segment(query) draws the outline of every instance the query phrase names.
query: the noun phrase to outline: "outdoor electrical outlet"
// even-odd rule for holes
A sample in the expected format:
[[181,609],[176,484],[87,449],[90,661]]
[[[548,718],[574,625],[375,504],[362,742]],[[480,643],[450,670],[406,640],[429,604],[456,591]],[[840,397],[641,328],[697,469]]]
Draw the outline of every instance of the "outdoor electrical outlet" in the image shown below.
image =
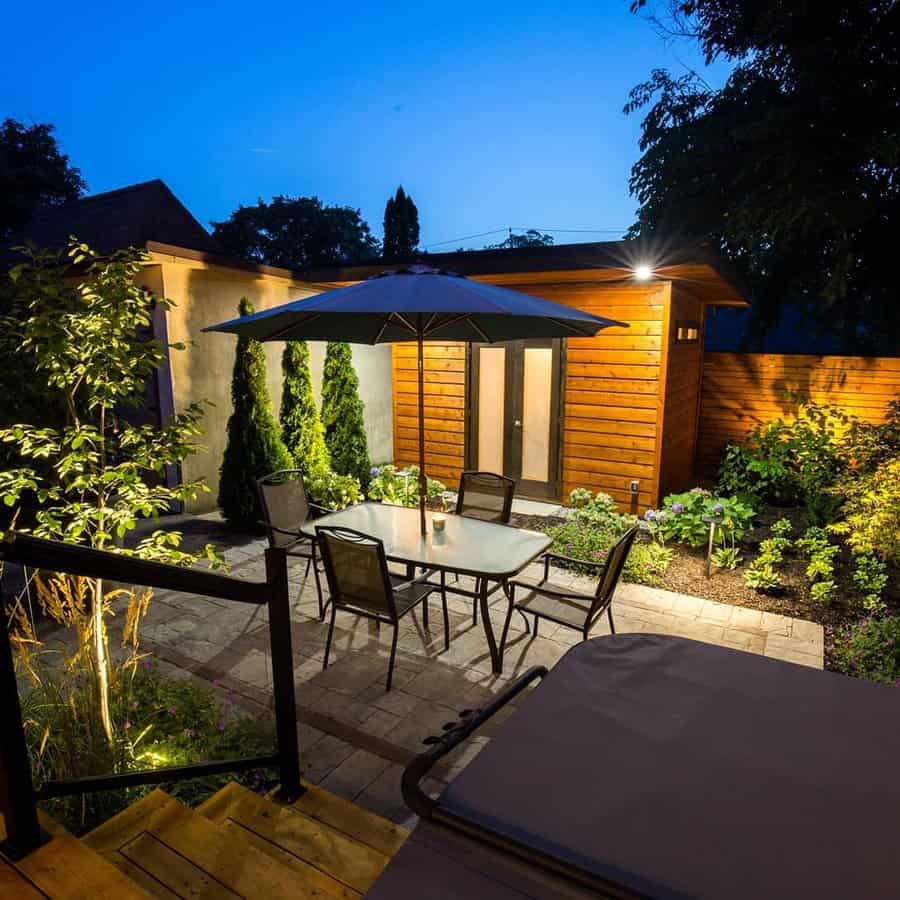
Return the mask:
[[632,480],[630,483],[630,492],[633,494],[637,494],[639,490],[639,480]]

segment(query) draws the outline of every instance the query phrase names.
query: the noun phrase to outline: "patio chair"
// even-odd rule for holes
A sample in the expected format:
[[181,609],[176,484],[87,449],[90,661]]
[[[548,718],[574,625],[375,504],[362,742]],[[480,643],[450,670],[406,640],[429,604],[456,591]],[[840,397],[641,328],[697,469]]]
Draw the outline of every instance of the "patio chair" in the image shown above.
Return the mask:
[[[511,478],[490,472],[465,471],[460,475],[455,514],[501,524],[509,524],[516,481]],[[478,601],[477,596],[473,601],[473,626],[478,624]],[[446,588],[446,575],[442,572],[441,579],[442,588]],[[479,585],[476,580],[475,595],[479,593]],[[458,581],[458,575],[453,579]]]
[[[538,635],[540,618],[580,631],[584,640],[588,639],[592,628],[603,613],[607,614],[611,631],[615,635],[611,603],[626,561],[638,530],[636,526],[628,530],[610,549],[604,561],[590,562],[552,553],[544,554],[544,575],[539,581],[518,576],[508,583],[509,608],[501,640],[501,648],[505,643],[513,609],[517,610],[525,620],[526,632],[530,633],[528,615],[534,618],[534,636]],[[554,584],[549,581],[549,566],[553,560],[586,566],[597,570],[599,577],[597,587],[593,594]],[[521,600],[516,600],[517,589],[527,592]]]
[[285,547],[287,555],[307,559],[307,564],[304,577],[308,577],[311,567],[315,578],[320,620],[324,620],[327,603],[323,599],[319,573],[316,542],[300,535],[300,529],[315,512],[324,513],[332,511],[308,499],[301,469],[276,471],[257,480],[256,486],[264,521],[259,523],[266,528],[270,547]]
[[[427,598],[440,587],[425,581],[427,573],[408,580],[389,571],[383,543],[379,539],[351,529],[331,526],[317,527],[317,534],[331,597],[331,617],[322,670],[327,668],[335,625],[336,611],[340,609],[375,621],[392,625],[393,632],[386,688],[390,692],[397,645],[399,620],[418,606],[422,606],[423,626],[428,629],[428,613]],[[443,591],[444,648],[449,650],[449,619],[446,595]]]

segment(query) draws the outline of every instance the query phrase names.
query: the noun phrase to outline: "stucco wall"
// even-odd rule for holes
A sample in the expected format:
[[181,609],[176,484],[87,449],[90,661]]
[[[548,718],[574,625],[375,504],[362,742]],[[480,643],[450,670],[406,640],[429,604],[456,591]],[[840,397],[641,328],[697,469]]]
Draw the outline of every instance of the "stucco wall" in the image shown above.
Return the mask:
[[[172,258],[162,261],[163,291],[176,305],[167,315],[168,341],[187,343],[187,350],[171,352],[170,359],[174,406],[177,412],[193,401],[210,401],[205,418],[205,433],[202,440],[207,450],[186,460],[182,468],[184,479],[205,478],[211,490],[188,507],[190,512],[207,512],[216,508],[219,472],[226,441],[226,429],[231,410],[230,386],[236,341],[231,335],[202,333],[202,327],[235,317],[240,299],[246,295],[261,310],[316,293],[309,285],[270,275],[263,275],[186,260]],[[379,462],[391,458],[393,438],[390,347],[353,346],[353,358],[360,382],[360,393],[366,409],[366,422],[371,458]],[[267,362],[267,379],[274,412],[278,414],[282,389],[281,362],[283,342],[264,343]],[[320,387],[325,344],[311,343],[312,371],[317,393]]]

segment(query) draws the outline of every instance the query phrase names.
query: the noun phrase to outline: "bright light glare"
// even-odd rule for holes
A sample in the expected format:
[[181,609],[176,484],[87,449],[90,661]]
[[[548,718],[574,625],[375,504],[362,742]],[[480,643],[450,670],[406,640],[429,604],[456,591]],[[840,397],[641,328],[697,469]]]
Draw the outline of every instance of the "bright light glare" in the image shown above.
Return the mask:
[[634,274],[635,279],[641,281],[648,281],[652,276],[652,270],[650,266],[645,264],[642,264],[635,267]]

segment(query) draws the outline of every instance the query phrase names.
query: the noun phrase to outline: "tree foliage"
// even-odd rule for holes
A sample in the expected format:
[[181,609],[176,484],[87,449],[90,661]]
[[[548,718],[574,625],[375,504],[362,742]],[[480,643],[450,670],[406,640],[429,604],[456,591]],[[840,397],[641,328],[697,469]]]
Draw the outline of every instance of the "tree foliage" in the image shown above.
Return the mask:
[[60,152],[54,133],[54,126],[47,124],[26,125],[8,117],[0,126],[0,240],[25,225],[40,206],[60,204],[78,199],[88,189],[78,169],[70,164],[68,156]]
[[762,327],[775,322],[784,302],[799,303],[821,328],[839,336],[848,350],[896,350],[900,336],[900,306],[895,302],[894,235],[900,225],[900,81],[895,77],[900,59],[900,11],[892,1],[845,4],[832,10],[804,2],[664,0],[649,6],[666,32],[698,41],[708,61],[727,59],[734,67],[722,89],[713,89],[695,72],[678,76],[659,69],[632,91],[625,112],[645,109],[639,157],[629,183],[640,204],[635,234],[660,234],[709,242],[724,252],[749,284]]
[[[126,547],[121,544],[137,527],[139,518],[155,517],[175,502],[193,499],[206,488],[201,479],[168,486],[165,476],[167,467],[177,465],[198,449],[195,439],[201,430],[202,407],[193,404],[161,426],[129,423],[123,412],[143,403],[146,382],[164,362],[168,348],[149,336],[154,304],[168,310],[170,301],[154,296],[134,282],[143,265],[143,252],[128,249],[101,259],[85,244],[72,240],[65,257],[31,249],[10,274],[13,290],[11,312],[0,323],[1,340],[12,344],[58,398],[67,418],[63,426],[19,422],[0,431],[0,442],[13,447],[19,464],[0,472],[0,497],[8,508],[19,507],[15,527],[42,537],[175,564],[192,564],[198,557],[179,550],[180,533],[157,530]],[[105,620],[118,597],[129,596],[124,639],[136,650],[138,623],[147,608],[150,593],[111,589],[100,579],[57,580],[61,594],[78,596],[85,622],[77,627],[79,656],[96,685],[102,727],[108,741],[114,740],[109,709],[110,664]],[[71,266],[82,267],[77,283],[70,278]],[[206,551],[211,560],[217,559],[211,545]]]
[[554,239],[552,235],[541,232],[535,229],[529,229],[521,234],[513,234],[511,229],[508,236],[504,241],[497,244],[489,245],[484,249],[513,249],[529,247],[535,247],[550,246],[554,244]]
[[401,259],[412,255],[418,247],[420,231],[418,210],[411,196],[406,193],[400,185],[393,197],[389,198],[385,207],[383,253],[384,259]]
[[[241,530],[256,530],[263,519],[256,490],[256,480],[275,471],[292,468],[293,461],[281,438],[279,426],[272,412],[266,380],[266,358],[261,342],[240,335],[237,343],[231,390],[233,409],[227,425],[227,443],[221,467],[218,501],[229,527]],[[239,315],[248,315],[255,310],[248,298],[243,298],[239,305]]]
[[325,438],[334,471],[340,474],[357,478],[364,491],[368,486],[370,477],[370,464],[364,420],[364,407],[359,395],[359,382],[352,363],[352,354],[349,344],[342,342],[328,342],[323,371],[321,418],[325,428]]
[[282,357],[283,387],[280,416],[283,440],[296,465],[309,474],[330,468],[330,460],[325,441],[324,429],[314,395],[310,367],[310,357],[308,345],[305,341],[287,341]]
[[350,207],[325,205],[316,197],[275,196],[270,203],[260,199],[255,206],[239,206],[226,221],[213,222],[213,235],[228,253],[254,262],[298,270],[319,266],[329,266],[367,261],[378,256],[379,246],[359,210]]

